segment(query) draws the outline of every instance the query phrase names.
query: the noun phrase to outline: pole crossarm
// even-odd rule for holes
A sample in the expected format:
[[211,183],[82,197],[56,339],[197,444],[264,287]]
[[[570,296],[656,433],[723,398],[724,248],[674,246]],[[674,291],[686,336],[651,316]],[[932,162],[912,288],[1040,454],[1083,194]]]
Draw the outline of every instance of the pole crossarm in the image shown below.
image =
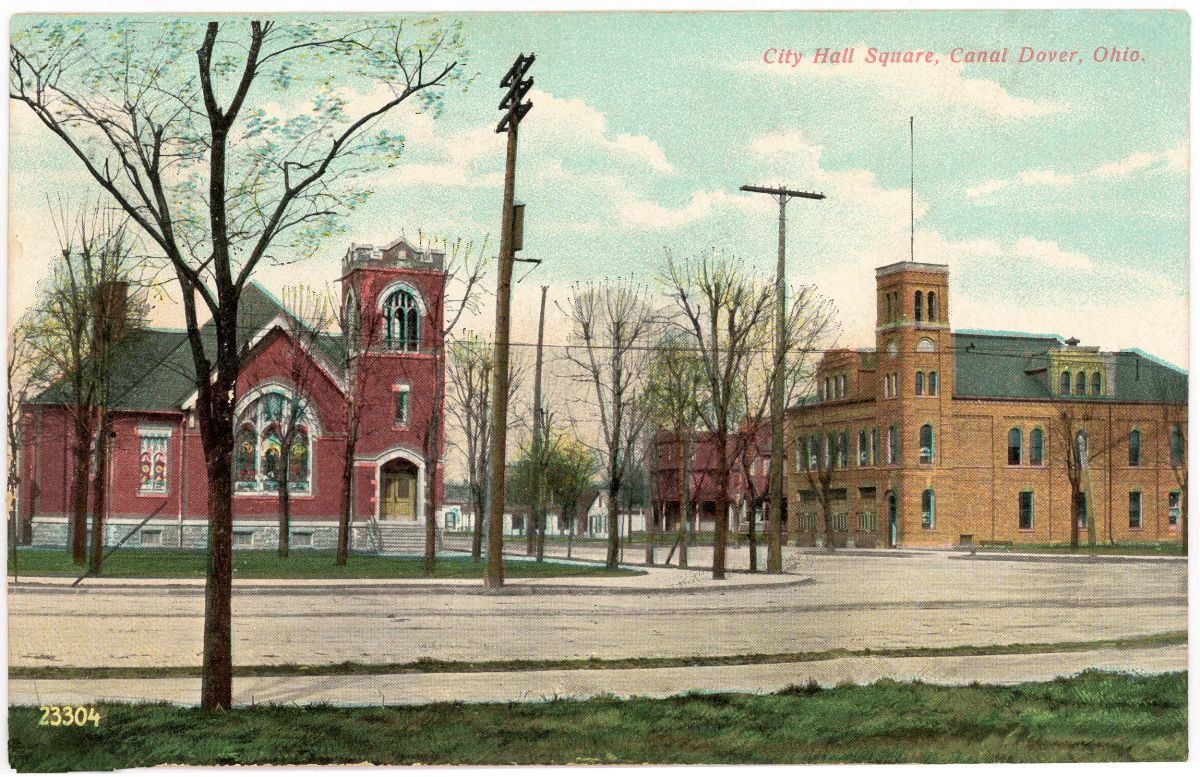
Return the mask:
[[742,185],[739,190],[747,192],[770,194],[778,197],[797,198],[802,198],[818,200],[826,199],[826,196],[822,193],[793,190],[782,187],[766,187],[751,185]]

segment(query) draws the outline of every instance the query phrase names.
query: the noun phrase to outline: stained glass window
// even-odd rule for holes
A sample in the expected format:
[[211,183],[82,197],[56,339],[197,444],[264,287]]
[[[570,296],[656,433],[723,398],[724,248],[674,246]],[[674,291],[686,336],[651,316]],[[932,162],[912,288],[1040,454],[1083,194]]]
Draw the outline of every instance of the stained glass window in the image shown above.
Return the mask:
[[164,434],[143,434],[140,438],[140,490],[144,492],[163,493],[167,492],[169,436]]
[[284,442],[291,428],[291,442],[287,459],[289,491],[306,492],[310,489],[313,464],[308,414],[304,412],[293,412],[292,400],[281,392],[271,392],[263,395],[249,405],[241,414],[235,442],[234,467],[236,487],[238,493],[278,491],[284,463]]

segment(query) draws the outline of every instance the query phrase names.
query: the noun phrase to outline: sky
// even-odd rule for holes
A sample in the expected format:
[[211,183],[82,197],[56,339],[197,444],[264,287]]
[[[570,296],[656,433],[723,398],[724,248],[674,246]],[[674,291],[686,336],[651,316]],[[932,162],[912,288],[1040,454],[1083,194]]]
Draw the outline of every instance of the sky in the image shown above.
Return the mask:
[[[780,185],[825,193],[825,201],[793,200],[787,230],[789,284],[813,284],[838,307],[842,345],[860,347],[874,344],[874,267],[910,258],[910,174],[915,182],[915,260],[950,265],[950,320],[955,329],[994,329],[1060,334],[1106,350],[1137,347],[1187,368],[1189,17],[1180,11],[1058,11],[706,13],[443,14],[463,19],[473,84],[446,95],[442,117],[402,110],[387,124],[407,139],[400,164],[372,178],[373,195],[309,261],[260,269],[256,279],[275,293],[300,280],[320,287],[336,278],[348,243],[384,243],[416,231],[479,240],[499,233],[504,141],[495,131],[500,78],[518,53],[535,52],[533,109],[521,125],[516,192],[526,206],[525,256],[542,259],[540,266],[518,265],[513,340],[534,340],[539,285],[550,285],[548,342],[568,341],[561,309],[573,283],[626,275],[658,284],[668,252],[687,257],[715,248],[773,274],[777,242],[777,207],[767,196],[739,193],[741,184]],[[10,107],[9,319],[25,307],[57,246],[46,212],[46,199],[89,191],[89,180],[60,144],[20,105]],[[932,51],[937,64],[867,63],[868,48]],[[1008,63],[953,64],[954,48],[976,51],[1008,48]],[[1040,51],[1078,52],[1072,62],[1017,63],[1023,46]],[[853,64],[813,64],[815,50],[855,48]],[[1095,62],[1097,47],[1137,51],[1137,61]],[[463,325],[491,335],[493,308],[486,306]],[[178,307],[163,302],[154,320],[179,326]],[[803,54],[800,64],[765,62],[786,49]],[[909,116],[916,142],[910,165]]]

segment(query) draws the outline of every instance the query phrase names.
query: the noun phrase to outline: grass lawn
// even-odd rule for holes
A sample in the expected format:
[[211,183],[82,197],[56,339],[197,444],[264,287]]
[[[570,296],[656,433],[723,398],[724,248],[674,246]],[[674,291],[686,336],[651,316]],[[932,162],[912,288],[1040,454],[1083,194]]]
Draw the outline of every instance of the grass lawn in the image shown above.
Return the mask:
[[[274,551],[234,551],[234,579],[330,578],[425,578],[422,558],[351,555],[346,566],[337,566],[332,552],[293,551],[287,560],[280,559]],[[207,552],[195,550],[121,549],[104,561],[103,577],[150,578],[204,578],[207,567]],[[610,570],[600,565],[505,560],[505,579],[577,576],[623,576],[645,574],[641,571],[626,569]],[[61,549],[20,549],[17,553],[17,570],[19,575],[53,575],[78,576],[86,569],[74,565],[68,552]],[[433,578],[483,578],[486,573],[486,562],[472,562],[469,557],[438,558]],[[10,552],[9,575],[14,570]]]
[[168,764],[438,764],[960,762],[1179,761],[1187,758],[1187,673],[1142,676],[1089,672],[1070,678],[1012,686],[947,687],[882,681],[869,686],[795,687],[773,694],[692,694],[659,700],[606,698],[506,704],[440,704],[402,707],[338,708],[325,706],[240,708],[208,717],[196,709],[159,705],[102,705],[99,727],[41,727],[38,707],[10,707],[9,760],[17,771],[105,770]]

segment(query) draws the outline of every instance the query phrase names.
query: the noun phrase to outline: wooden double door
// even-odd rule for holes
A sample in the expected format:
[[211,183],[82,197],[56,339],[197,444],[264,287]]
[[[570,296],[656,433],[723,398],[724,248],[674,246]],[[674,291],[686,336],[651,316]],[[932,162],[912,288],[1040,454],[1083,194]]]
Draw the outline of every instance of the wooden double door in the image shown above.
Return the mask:
[[380,483],[380,520],[413,521],[417,520],[417,501],[418,471],[415,465],[403,460],[397,459],[385,463],[381,468]]

